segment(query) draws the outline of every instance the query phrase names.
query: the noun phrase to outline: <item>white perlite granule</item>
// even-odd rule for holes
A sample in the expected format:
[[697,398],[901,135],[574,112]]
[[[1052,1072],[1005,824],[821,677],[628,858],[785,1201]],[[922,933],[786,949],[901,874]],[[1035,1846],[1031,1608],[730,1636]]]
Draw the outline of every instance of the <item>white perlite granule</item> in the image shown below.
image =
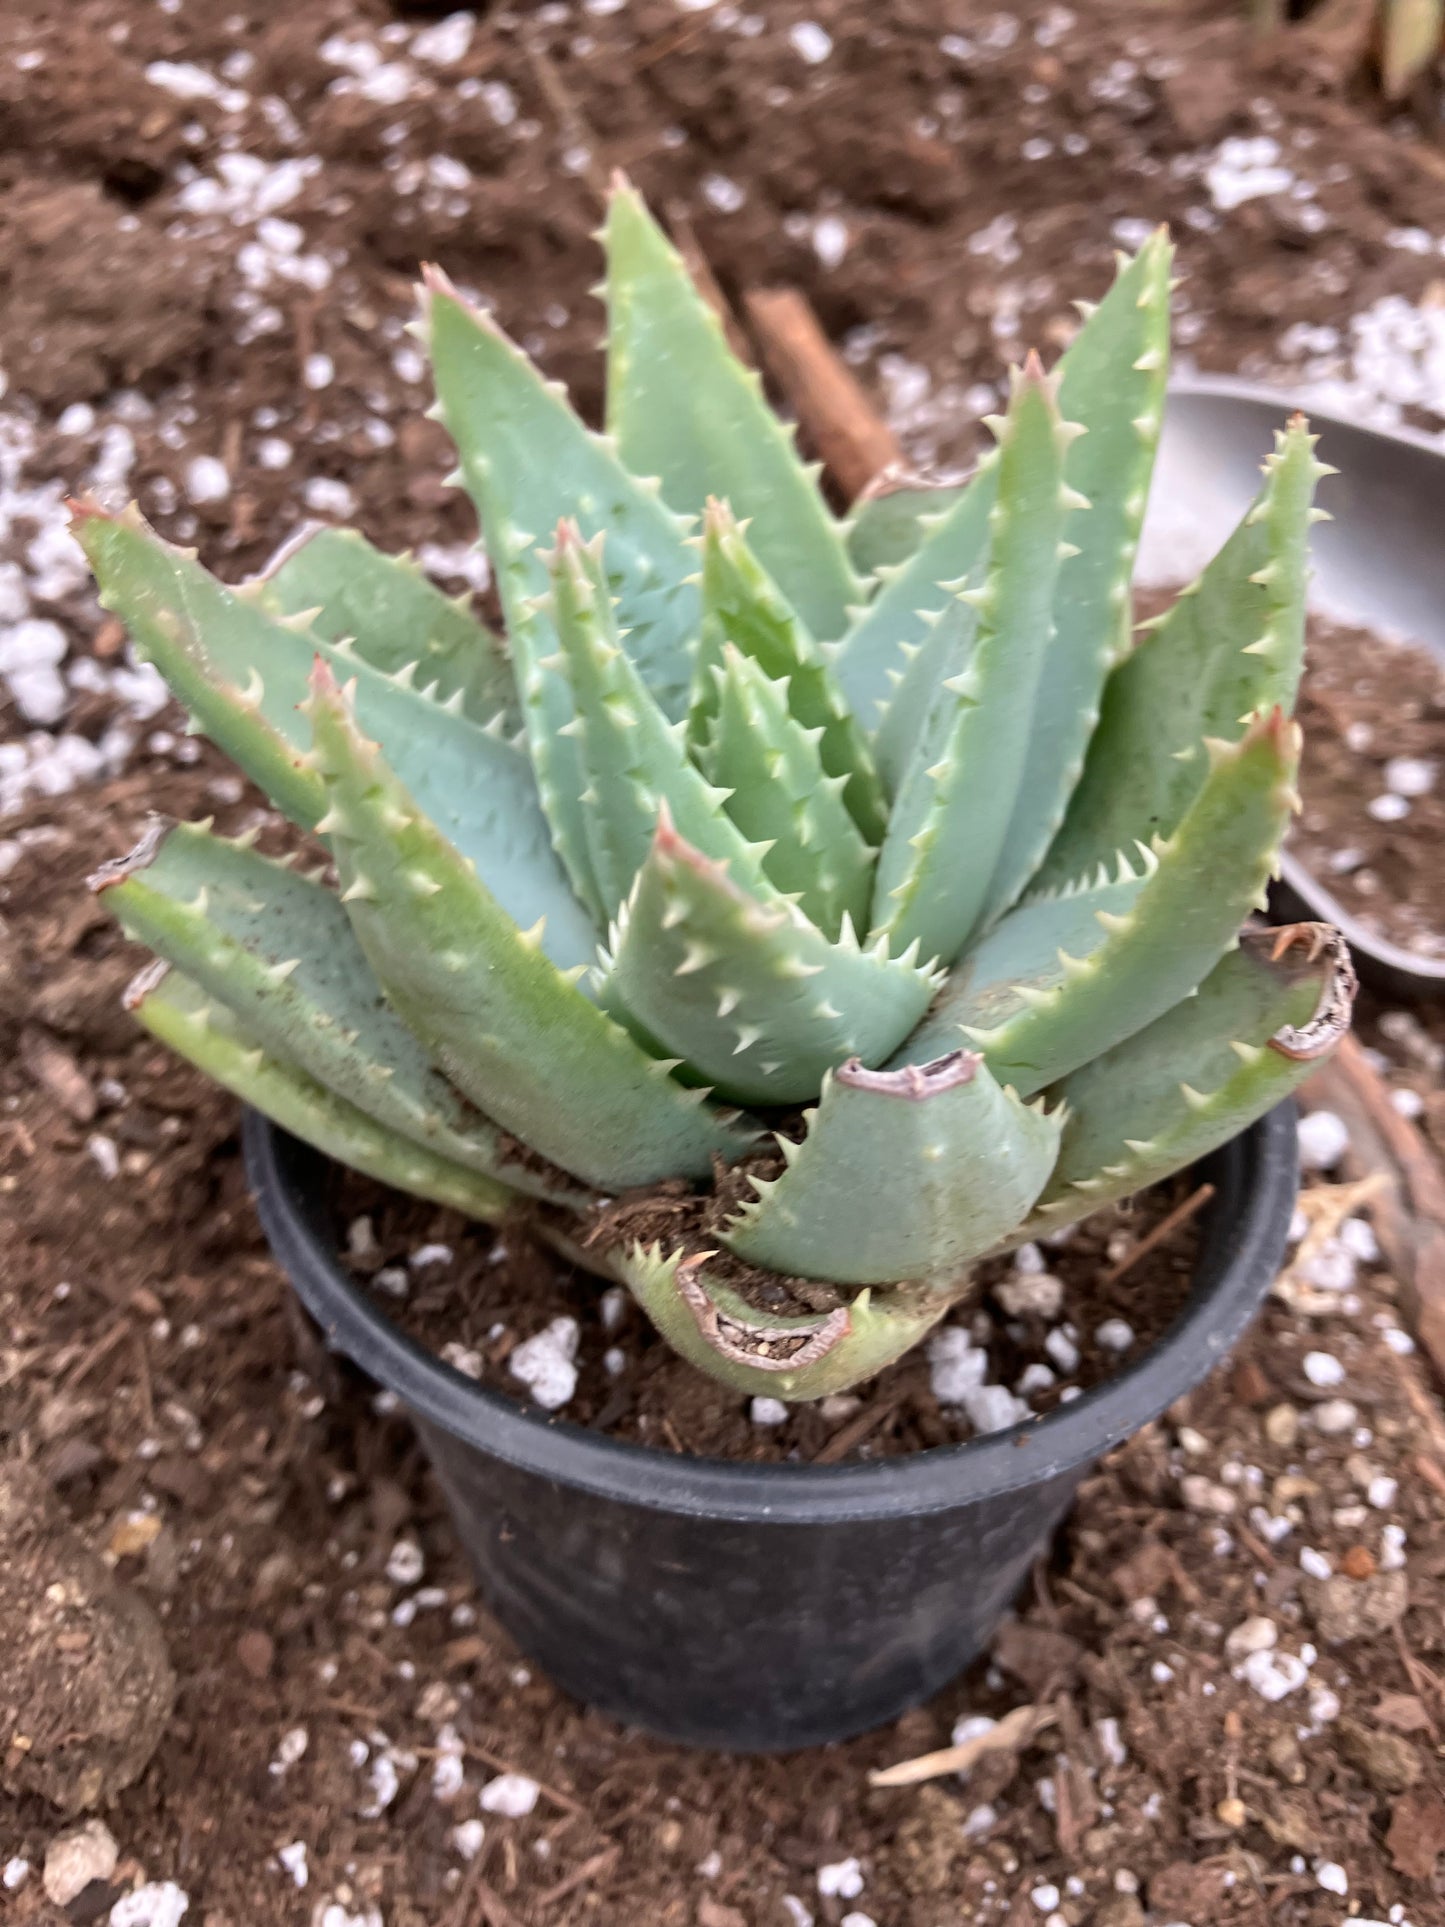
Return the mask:
[[580,1335],[577,1321],[569,1317],[556,1318],[541,1332],[516,1347],[509,1356],[508,1369],[511,1375],[527,1385],[533,1401],[550,1411],[567,1405],[575,1392],[578,1374],[575,1362]]

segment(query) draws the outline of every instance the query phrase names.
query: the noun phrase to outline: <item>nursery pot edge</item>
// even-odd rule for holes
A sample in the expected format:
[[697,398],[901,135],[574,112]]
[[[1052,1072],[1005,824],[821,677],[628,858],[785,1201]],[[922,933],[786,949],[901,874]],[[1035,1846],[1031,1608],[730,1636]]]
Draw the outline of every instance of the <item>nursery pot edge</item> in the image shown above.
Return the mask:
[[891,1719],[944,1684],[982,1650],[1091,1465],[1205,1377],[1240,1337],[1267,1289],[1283,1252],[1298,1179],[1294,1106],[1282,1105],[1197,1167],[1217,1188],[1203,1215],[1193,1289],[1179,1318],[1143,1356],[1048,1417],[967,1443],[873,1462],[757,1465],[687,1457],[611,1439],[477,1385],[403,1334],[341,1268],[325,1186],[326,1160],[252,1111],[244,1119],[244,1155],[260,1218],[273,1251],[329,1343],[402,1401],[418,1428],[490,1611],[558,1684],[601,1711],[678,1741],[738,1751],[778,1751],[847,1737]]

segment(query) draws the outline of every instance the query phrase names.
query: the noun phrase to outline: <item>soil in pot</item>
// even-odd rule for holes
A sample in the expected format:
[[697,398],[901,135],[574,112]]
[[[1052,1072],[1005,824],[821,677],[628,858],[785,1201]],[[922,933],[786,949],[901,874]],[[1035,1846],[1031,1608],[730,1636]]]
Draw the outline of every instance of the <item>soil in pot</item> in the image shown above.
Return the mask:
[[[1202,1200],[1186,1173],[1067,1231],[1052,1246],[1034,1246],[980,1268],[977,1291],[935,1334],[888,1371],[848,1394],[806,1405],[748,1399],[700,1373],[662,1342],[627,1293],[567,1264],[519,1227],[494,1231],[432,1205],[402,1196],[350,1173],[337,1173],[335,1205],[351,1271],[395,1324],[464,1374],[519,1401],[533,1396],[516,1371],[545,1367],[535,1393],[564,1417],[622,1439],[680,1453],[753,1462],[885,1457],[965,1441],[980,1431],[1045,1413],[1138,1358],[1171,1324],[1189,1294]],[[957,1389],[971,1374],[964,1352],[983,1352],[985,1389]]]
[[1445,905],[1442,901],[1442,842],[1445,838],[1445,664],[1422,647],[1389,641],[1369,631],[1315,618],[1310,621],[1308,665],[1297,709],[1306,739],[1300,782],[1303,810],[1291,836],[1291,850],[1370,932],[1426,959],[1445,959]]

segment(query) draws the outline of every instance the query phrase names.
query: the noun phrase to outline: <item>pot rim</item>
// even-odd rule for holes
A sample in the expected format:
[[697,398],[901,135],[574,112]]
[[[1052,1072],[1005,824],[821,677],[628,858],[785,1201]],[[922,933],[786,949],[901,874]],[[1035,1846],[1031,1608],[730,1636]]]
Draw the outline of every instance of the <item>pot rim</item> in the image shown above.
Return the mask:
[[[1438,997],[1445,989],[1445,960],[1418,956],[1384,937],[1373,934],[1332,893],[1313,869],[1287,851],[1282,853],[1280,878],[1271,893],[1273,921],[1293,921],[1301,908],[1313,919],[1334,924],[1342,933],[1366,981],[1386,994],[1410,1000]],[[1274,897],[1279,899],[1279,915],[1274,915]]]
[[1353,434],[1371,437],[1381,441],[1405,444],[1445,461],[1445,448],[1439,440],[1405,425],[1389,426],[1351,420],[1315,403],[1307,396],[1287,388],[1245,379],[1234,375],[1191,370],[1172,375],[1167,385],[1166,404],[1169,397],[1238,400],[1276,408],[1286,415],[1298,412],[1307,415],[1312,428],[1320,424],[1349,430]]
[[1283,1253],[1297,1186],[1296,1111],[1286,1100],[1197,1167],[1216,1176],[1220,1191],[1206,1211],[1194,1287],[1178,1319],[1140,1358],[1042,1420],[966,1442],[876,1461],[829,1466],[795,1463],[759,1465],[677,1454],[613,1438],[521,1404],[464,1376],[396,1327],[344,1272],[320,1228],[324,1210],[316,1178],[325,1160],[252,1109],[243,1116],[243,1145],[250,1186],[272,1251],[329,1342],[421,1418],[482,1453],[602,1499],[652,1509],[767,1524],[807,1525],[942,1511],[1034,1485],[1097,1459],[1192,1388],[1228,1353],[1248,1325]]

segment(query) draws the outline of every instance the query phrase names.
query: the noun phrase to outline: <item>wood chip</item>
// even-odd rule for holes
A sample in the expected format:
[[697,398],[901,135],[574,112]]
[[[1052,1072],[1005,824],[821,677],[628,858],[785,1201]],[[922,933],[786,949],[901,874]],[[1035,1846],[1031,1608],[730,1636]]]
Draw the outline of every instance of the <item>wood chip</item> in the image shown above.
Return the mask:
[[992,1753],[1024,1748],[1045,1728],[1055,1723],[1057,1716],[1052,1706],[1025,1705],[1014,1709],[989,1730],[962,1744],[922,1755],[869,1774],[869,1784],[876,1787],[898,1787],[918,1784],[952,1773],[966,1772],[981,1759]]

